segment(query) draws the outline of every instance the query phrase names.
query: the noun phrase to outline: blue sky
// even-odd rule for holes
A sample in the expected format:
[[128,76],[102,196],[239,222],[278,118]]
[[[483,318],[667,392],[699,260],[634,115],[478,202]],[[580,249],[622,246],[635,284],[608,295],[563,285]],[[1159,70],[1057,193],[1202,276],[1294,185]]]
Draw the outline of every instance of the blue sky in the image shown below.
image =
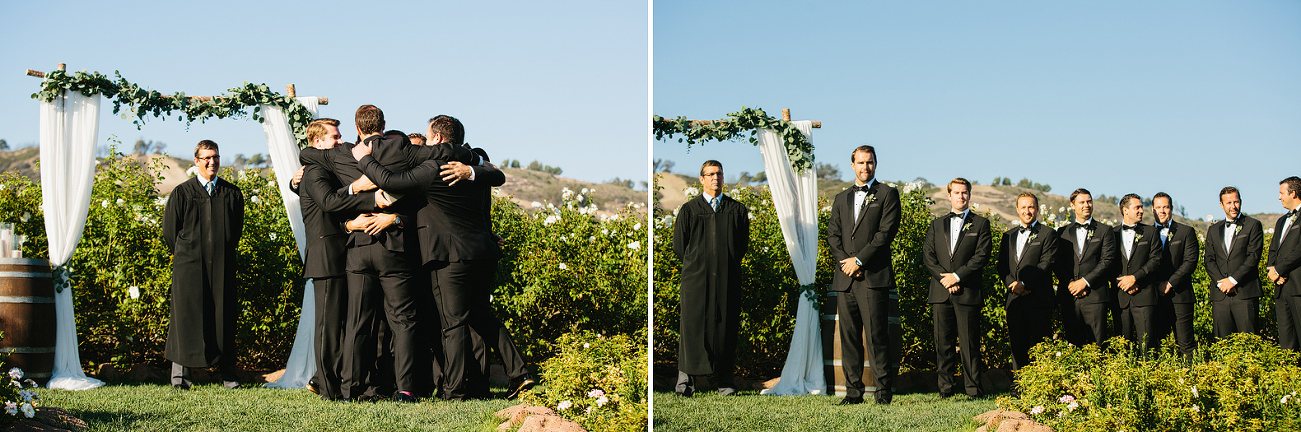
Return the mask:
[[[879,178],[905,181],[923,176],[938,185],[958,175],[987,184],[999,175],[1051,184],[1053,193],[1065,195],[1079,186],[1106,195],[1170,193],[1195,218],[1224,215],[1217,205],[1218,189],[1229,184],[1243,189],[1244,212],[1279,212],[1278,180],[1301,172],[1301,3],[1285,1],[1225,2],[1221,1],[1081,2],[1004,1],[694,2],[660,0],[654,3],[654,115],[714,120],[743,106],[760,107],[775,116],[788,107],[796,120],[821,120],[824,127],[814,130],[815,159],[838,165],[846,180],[851,179],[848,158],[853,147],[869,143],[879,149]],[[675,172],[692,173],[705,158],[723,160],[731,182],[738,173],[763,171],[760,152],[747,142],[710,143],[690,150],[675,140],[653,143],[654,157],[675,161]]]
[[[466,142],[486,148],[495,159],[535,160],[564,169],[564,177],[599,182],[616,178],[647,180],[646,120],[648,114],[648,8],[646,3],[593,1],[529,2],[521,1],[428,2],[411,1],[311,2],[234,1],[210,2],[5,2],[0,8],[0,126],[0,136],[14,147],[38,142],[38,102],[28,97],[39,88],[39,79],[23,76],[23,69],[51,70],[62,61],[72,70],[98,71],[110,76],[117,69],[130,81],[166,94],[183,91],[190,95],[217,95],[244,82],[265,83],[277,92],[294,83],[300,96],[326,96],[331,102],[319,114],[343,120],[346,140],[355,136],[351,119],[359,104],[375,104],[385,111],[389,127],[409,132],[423,131],[426,120],[439,113],[457,117],[467,126]],[[226,155],[267,153],[265,137],[256,121],[230,119],[186,126],[176,118],[149,121],[142,130],[111,113],[111,104],[102,102],[101,143],[115,134],[128,148],[139,138],[165,142],[169,153],[186,157],[200,139],[214,139]]]

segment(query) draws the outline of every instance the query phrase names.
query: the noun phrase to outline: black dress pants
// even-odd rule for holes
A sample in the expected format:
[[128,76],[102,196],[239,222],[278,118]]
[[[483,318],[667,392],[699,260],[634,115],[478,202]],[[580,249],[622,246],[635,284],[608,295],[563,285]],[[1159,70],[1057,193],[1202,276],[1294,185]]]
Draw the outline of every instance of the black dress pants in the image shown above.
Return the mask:
[[889,402],[891,398],[893,378],[898,370],[898,356],[901,334],[898,328],[891,328],[899,326],[897,293],[894,287],[876,289],[866,288],[852,288],[846,292],[838,292],[837,310],[842,350],[842,369],[846,378],[846,397],[862,397],[865,390],[862,374],[864,366],[864,333],[867,337],[866,352],[876,384],[876,397],[878,401]]
[[348,309],[345,342],[345,353],[342,390],[343,398],[356,398],[375,383],[368,383],[366,377],[375,375],[375,361],[382,353],[376,352],[382,343],[376,340],[378,315],[382,313],[392,337],[393,369],[395,386],[398,391],[416,391],[413,372],[416,355],[416,309],[414,287],[412,280],[414,260],[412,254],[389,251],[377,243],[347,249]]
[[963,379],[966,394],[973,396],[982,396],[984,392],[981,386],[980,334],[981,306],[957,304],[951,297],[946,303],[931,304],[933,316],[934,335],[937,357],[937,381],[940,394],[954,394],[954,376],[960,350],[960,355],[963,368]]
[[1050,337],[1052,333],[1052,307],[1035,307],[1027,305],[1015,305],[1005,308],[1012,356],[1012,369],[1017,370],[1030,364],[1029,352],[1032,347]]
[[493,312],[489,299],[493,288],[493,278],[496,267],[496,260],[466,260],[454,262],[435,262],[428,265],[432,280],[438,282],[434,288],[443,334],[443,348],[445,359],[442,397],[446,399],[459,400],[487,395],[471,394],[476,389],[483,389],[480,384],[470,382],[479,374],[471,370],[480,368],[479,362],[474,360],[471,333],[478,334],[486,346],[496,348],[509,377],[516,379],[528,374],[524,361],[507,330]]
[[[1216,339],[1227,337],[1236,332],[1257,333],[1257,320],[1259,313],[1259,298],[1244,299],[1232,296],[1219,301],[1212,301],[1212,313],[1214,334]],[[1216,289],[1213,285],[1210,289]]]
[[331,277],[329,278],[313,278],[315,310],[315,353],[317,370],[315,380],[321,398],[329,400],[342,398],[341,392],[343,356],[343,337],[347,312],[347,282],[345,277]]

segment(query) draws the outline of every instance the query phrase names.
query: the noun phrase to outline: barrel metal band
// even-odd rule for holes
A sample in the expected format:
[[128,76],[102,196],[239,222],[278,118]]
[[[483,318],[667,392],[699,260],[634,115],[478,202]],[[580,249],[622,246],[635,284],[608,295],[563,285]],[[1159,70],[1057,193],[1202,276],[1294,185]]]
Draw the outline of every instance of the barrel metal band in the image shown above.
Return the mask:
[[15,354],[51,354],[55,352],[55,347],[7,347],[5,348],[0,348],[0,352]]
[[54,303],[53,297],[16,296],[0,296],[0,303]]
[[51,278],[53,273],[47,272],[22,272],[0,271],[0,278]]

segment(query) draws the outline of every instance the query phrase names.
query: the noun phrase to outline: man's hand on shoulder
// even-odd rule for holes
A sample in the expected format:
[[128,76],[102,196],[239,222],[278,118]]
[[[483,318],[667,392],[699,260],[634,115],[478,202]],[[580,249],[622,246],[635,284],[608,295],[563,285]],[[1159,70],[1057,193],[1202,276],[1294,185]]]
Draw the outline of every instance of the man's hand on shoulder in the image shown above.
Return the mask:
[[444,181],[450,181],[449,185],[454,185],[462,180],[470,180],[474,170],[469,166],[457,161],[453,161],[441,166],[442,170],[440,173]]
[[368,143],[363,141],[358,143],[353,147],[352,152],[353,157],[357,160],[360,161],[363,157],[372,153],[372,146]]
[[376,189],[377,187],[368,177],[363,175],[351,184],[352,193],[356,193]]
[[301,182],[305,169],[305,167],[300,167],[295,173],[291,181],[292,187],[298,187]]

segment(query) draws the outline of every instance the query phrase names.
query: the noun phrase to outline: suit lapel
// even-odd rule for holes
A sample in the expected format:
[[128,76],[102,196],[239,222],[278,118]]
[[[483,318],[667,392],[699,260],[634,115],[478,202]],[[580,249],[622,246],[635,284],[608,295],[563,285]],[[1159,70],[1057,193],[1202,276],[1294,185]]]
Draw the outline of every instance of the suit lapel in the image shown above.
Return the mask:
[[[876,193],[871,191],[869,191],[865,196],[860,209],[858,209],[858,216],[854,222],[854,232],[856,232],[862,222],[866,218],[866,214],[870,205],[869,201],[875,197]],[[848,194],[849,205],[852,207],[854,203],[856,192]],[[873,186],[877,186],[874,183]]]

